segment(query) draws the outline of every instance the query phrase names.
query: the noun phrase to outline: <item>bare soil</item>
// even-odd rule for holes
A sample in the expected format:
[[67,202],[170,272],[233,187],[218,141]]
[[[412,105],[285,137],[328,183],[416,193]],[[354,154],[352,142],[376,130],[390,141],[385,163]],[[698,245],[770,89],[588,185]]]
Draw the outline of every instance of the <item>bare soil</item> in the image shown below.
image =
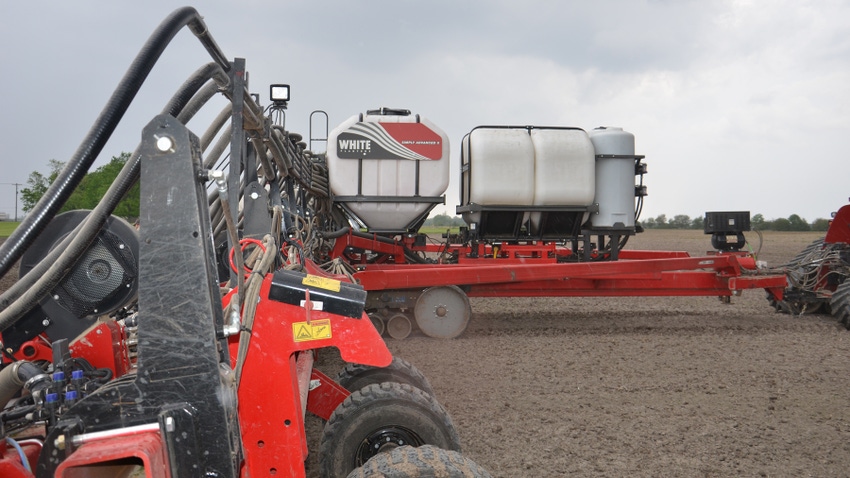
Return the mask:
[[[789,316],[773,312],[761,290],[751,290],[726,305],[714,297],[678,298],[533,298],[472,299],[473,316],[467,331],[458,339],[442,341],[415,334],[403,340],[386,339],[393,353],[415,364],[429,379],[438,398],[452,417],[463,441],[463,453],[499,477],[609,476],[847,476],[850,462],[850,333],[829,316]],[[710,249],[709,238],[700,231],[653,230],[631,239],[628,249],[684,250],[696,255]],[[804,233],[766,233],[759,258],[775,266],[790,259],[820,235]],[[339,365],[330,353],[319,363],[335,373]],[[309,461],[311,474],[315,472],[315,456]]]
[[[850,465],[850,336],[830,315],[791,316],[775,313],[760,290],[752,290],[726,304],[713,297],[681,298],[534,298],[472,299],[473,316],[467,331],[458,339],[441,341],[416,333],[404,340],[386,339],[391,352],[415,364],[429,379],[438,398],[451,415],[463,441],[464,454],[489,470],[495,477],[610,476],[847,476]],[[652,230],[631,239],[628,249],[682,250],[700,255],[710,248],[709,239],[699,231]],[[759,258],[774,266],[788,260],[820,235],[805,233],[766,233]],[[311,416],[308,421],[311,456],[308,460],[308,476],[319,476],[315,454],[322,421]],[[320,356],[319,367],[333,376],[342,366],[333,350]]]

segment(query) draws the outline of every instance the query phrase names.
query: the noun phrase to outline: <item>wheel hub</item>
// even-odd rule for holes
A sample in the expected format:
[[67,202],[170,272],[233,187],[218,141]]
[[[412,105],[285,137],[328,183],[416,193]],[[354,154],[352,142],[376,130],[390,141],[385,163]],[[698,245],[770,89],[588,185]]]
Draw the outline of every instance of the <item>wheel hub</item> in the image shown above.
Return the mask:
[[455,286],[439,286],[427,289],[418,297],[413,311],[415,320],[421,331],[429,337],[447,339],[459,336],[467,327],[471,314],[469,300],[461,289]]
[[371,458],[379,453],[391,450],[398,447],[408,445],[418,447],[424,444],[422,438],[414,432],[401,426],[389,426],[377,430],[368,435],[361,443],[356,452],[356,467],[362,466]]

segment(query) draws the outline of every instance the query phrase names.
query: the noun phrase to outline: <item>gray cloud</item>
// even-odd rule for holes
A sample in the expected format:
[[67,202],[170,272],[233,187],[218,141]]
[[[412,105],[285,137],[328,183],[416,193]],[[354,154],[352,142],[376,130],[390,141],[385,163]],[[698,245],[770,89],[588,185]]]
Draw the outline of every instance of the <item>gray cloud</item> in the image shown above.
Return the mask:
[[[294,97],[287,117],[289,129],[306,133],[308,113],[317,107],[329,111],[331,127],[366,109],[380,106],[409,107],[447,130],[455,157],[461,137],[477,124],[556,124],[589,128],[604,124],[622,126],[636,134],[639,153],[647,155],[650,169],[646,215],[701,214],[705,210],[748,209],[773,217],[797,213],[809,220],[827,215],[848,200],[846,151],[850,148],[850,112],[846,88],[850,75],[849,6],[842,2],[638,1],[565,2],[561,1],[289,1],[253,0],[238,5],[216,0],[197,7],[227,55],[247,58],[252,88],[266,97],[269,82],[290,82]],[[156,26],[176,5],[164,1],[127,3],[87,0],[75,2],[4,2],[0,7],[0,56],[5,74],[0,76],[5,114],[0,116],[2,182],[23,182],[31,170],[45,168],[48,159],[68,160],[138,50]],[[166,52],[99,161],[135,147],[142,126],[158,111],[186,76],[208,59],[189,32],[181,32]],[[12,211],[13,192],[0,185],[0,211]],[[457,183],[450,184],[448,212],[453,212]]]

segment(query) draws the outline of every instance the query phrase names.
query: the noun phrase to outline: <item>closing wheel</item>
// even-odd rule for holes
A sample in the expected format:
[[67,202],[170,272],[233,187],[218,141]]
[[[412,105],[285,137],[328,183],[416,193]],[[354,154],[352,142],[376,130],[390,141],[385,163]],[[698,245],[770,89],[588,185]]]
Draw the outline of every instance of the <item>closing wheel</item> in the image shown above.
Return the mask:
[[850,280],[846,280],[839,285],[831,297],[830,304],[831,312],[846,328],[850,329]]
[[386,330],[390,337],[401,340],[409,336],[412,330],[412,324],[410,318],[403,314],[399,313],[392,316],[387,320],[386,326]]
[[471,315],[471,306],[465,293],[459,288],[455,286],[443,286],[426,289],[419,297],[414,308],[414,316],[417,324],[424,334],[430,337],[446,339],[454,338],[463,333],[467,326]]
[[432,445],[441,448],[460,452],[460,439],[448,414],[433,396],[407,384],[385,382],[380,384],[371,384],[353,393],[333,412],[324,429],[320,446],[320,475],[326,478],[347,476],[351,471],[364,464],[376,455],[406,445],[413,446]]
[[366,464],[350,473],[347,478],[423,478],[427,477],[464,478],[490,478],[491,474],[471,460],[454,451],[445,450],[429,445],[416,448],[407,446],[397,448],[388,453],[382,453],[369,460]]
[[431,395],[436,396],[426,376],[410,363],[398,357],[394,357],[390,365],[386,367],[375,367],[353,363],[347,364],[337,377],[336,382],[352,393],[368,385],[377,383],[388,382],[406,383],[422,390]]
[[370,313],[368,316],[373,325],[379,334],[380,335],[384,334],[386,328],[383,320],[378,314],[374,313]]

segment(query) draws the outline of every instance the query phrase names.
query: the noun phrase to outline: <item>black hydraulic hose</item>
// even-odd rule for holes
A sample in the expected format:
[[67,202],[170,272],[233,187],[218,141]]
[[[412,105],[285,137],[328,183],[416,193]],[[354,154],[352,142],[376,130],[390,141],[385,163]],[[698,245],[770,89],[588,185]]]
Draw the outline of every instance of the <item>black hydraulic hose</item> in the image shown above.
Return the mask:
[[335,239],[343,236],[348,233],[351,229],[348,225],[335,231],[323,232],[321,233],[321,237],[325,239]]
[[228,102],[222,110],[209,126],[200,139],[201,150],[205,152],[214,139],[216,134],[220,131],[228,119],[230,119],[232,115],[232,103]]
[[[63,241],[60,246],[56,247],[25,276],[0,296],[0,332],[13,324],[24,314],[33,308],[52,290],[56,287],[73,268],[95,239],[108,218],[119,202],[139,179],[140,173],[140,148],[137,148],[114,181],[100,202],[81,225]],[[162,113],[182,117],[187,116],[191,117],[192,111],[181,112],[209,79],[216,79],[216,70],[204,67],[195,72],[181,87],[167,104]]]
[[352,231],[351,234],[358,237],[388,244],[399,245],[399,243],[393,239],[386,237],[359,231]]
[[208,101],[219,91],[220,87],[218,83],[214,81],[209,81],[199,89],[197,94],[188,102],[182,110],[177,118],[182,124],[187,124]]
[[[351,231],[351,235],[388,244],[397,245],[401,246],[403,248],[405,257],[412,262],[421,263],[425,263],[425,261],[411,252],[407,247],[391,238],[371,234],[358,231]],[[335,233],[340,231],[335,231],[331,233]]]
[[86,136],[65,167],[32,211],[0,247],[0,277],[4,276],[34,240],[40,234],[71,195],[103,148],[149,73],[171,39],[187,24],[213,58],[224,70],[229,71],[230,65],[208,32],[202,18],[194,8],[185,7],[175,11],[160,24],[139,52]]
[[[184,124],[188,122],[211,95],[204,94],[198,101],[196,93],[200,91],[203,86],[209,82],[210,79],[214,79],[216,84],[221,87],[226,87],[229,83],[229,79],[222,69],[218,64],[211,62],[201,67],[192,74],[181,86],[163,110],[163,113],[175,115],[178,113],[182,116],[178,118]],[[198,105],[191,108],[185,108],[189,104]]]

